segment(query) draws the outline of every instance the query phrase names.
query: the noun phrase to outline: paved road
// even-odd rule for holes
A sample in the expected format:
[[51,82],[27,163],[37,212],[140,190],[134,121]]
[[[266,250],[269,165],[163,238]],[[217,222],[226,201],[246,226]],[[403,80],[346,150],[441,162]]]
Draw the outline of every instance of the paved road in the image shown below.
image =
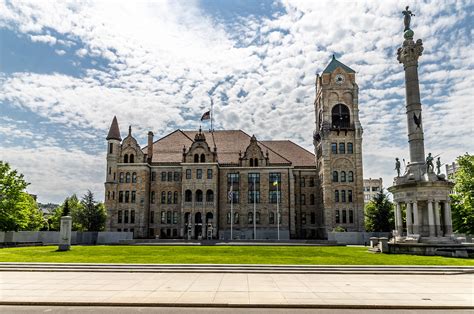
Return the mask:
[[450,275],[388,275],[322,274],[233,274],[211,273],[139,273],[85,272],[0,272],[0,304],[7,302],[18,302],[18,305],[24,305],[28,302],[45,302],[50,304],[67,301],[69,305],[80,304],[88,305],[107,304],[111,306],[127,304],[142,305],[161,305],[197,304],[206,305],[211,304],[222,305],[235,304],[252,305],[299,306],[303,305],[320,307],[329,306],[345,306],[416,307],[428,307],[455,306],[474,307],[474,274]]
[[427,310],[394,310],[386,309],[382,310],[354,309],[287,309],[269,308],[265,309],[253,308],[240,309],[230,308],[191,308],[175,307],[171,308],[155,307],[72,307],[60,306],[56,307],[46,306],[0,306],[0,312],[16,314],[31,313],[66,313],[70,314],[83,313],[112,313],[117,314],[140,313],[167,313],[171,314],[190,313],[204,314],[205,313],[222,313],[245,314],[288,314],[292,313],[303,314],[378,314],[445,314],[450,313],[463,314],[472,313],[472,310],[435,310],[431,309]]

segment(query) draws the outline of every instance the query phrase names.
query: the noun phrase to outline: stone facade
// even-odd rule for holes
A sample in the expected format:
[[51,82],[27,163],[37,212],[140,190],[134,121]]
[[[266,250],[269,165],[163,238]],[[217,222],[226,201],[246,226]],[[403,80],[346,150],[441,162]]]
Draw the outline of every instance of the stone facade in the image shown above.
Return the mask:
[[[362,128],[358,116],[358,90],[353,70],[333,59],[321,76],[317,77],[317,92],[315,108],[318,117],[314,139],[317,156],[290,141],[262,141],[241,131],[218,131],[210,132],[177,130],[154,142],[152,132],[148,132],[148,145],[142,149],[132,135],[131,128],[126,138],[122,140],[115,116],[108,135],[107,173],[105,185],[105,204],[108,214],[106,231],[133,231],[135,237],[142,238],[150,237],[195,239],[204,238],[231,239],[253,239],[327,239],[327,232],[340,225],[350,231],[363,231],[363,219]],[[338,182],[333,182],[333,171],[338,173]],[[336,189],[340,193],[338,201],[334,199]],[[336,152],[332,151],[334,142],[337,146]]]
[[366,204],[371,201],[374,197],[376,195],[383,189],[383,182],[382,178],[376,179],[368,178],[370,179],[365,179],[363,180],[364,190],[364,203]]
[[362,136],[363,130],[359,120],[358,97],[358,87],[355,80],[355,72],[334,58],[321,75],[316,77],[316,98],[315,102],[316,128],[314,135],[314,140],[319,193],[323,207],[322,211],[326,232],[330,231],[336,227],[341,227],[349,231],[364,231],[364,210],[362,151]]

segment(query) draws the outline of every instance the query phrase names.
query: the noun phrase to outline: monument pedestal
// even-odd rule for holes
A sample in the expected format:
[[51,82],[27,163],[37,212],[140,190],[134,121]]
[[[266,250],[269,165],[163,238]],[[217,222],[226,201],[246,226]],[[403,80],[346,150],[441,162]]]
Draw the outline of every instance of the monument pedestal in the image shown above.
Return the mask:
[[72,217],[70,216],[63,216],[62,218],[61,216],[60,229],[60,235],[58,251],[66,251],[70,250],[71,244],[72,219]]

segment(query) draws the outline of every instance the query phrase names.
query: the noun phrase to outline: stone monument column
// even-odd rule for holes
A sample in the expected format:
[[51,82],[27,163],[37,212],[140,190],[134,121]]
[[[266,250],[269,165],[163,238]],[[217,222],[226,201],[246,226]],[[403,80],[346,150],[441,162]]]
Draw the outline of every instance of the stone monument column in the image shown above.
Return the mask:
[[418,223],[420,222],[419,217],[419,213],[417,203],[417,201],[414,201],[413,204],[413,220],[414,218],[413,225],[413,233],[415,234],[419,234],[420,230],[419,229],[420,224]]
[[445,232],[445,236],[451,236],[453,233],[452,227],[451,208],[449,200],[444,203],[444,214]]
[[406,217],[407,231],[407,235],[409,234],[413,234],[413,230],[412,213],[412,207],[413,203],[411,201],[410,203],[406,203]]
[[435,200],[434,205],[435,205],[434,208],[435,221],[436,229],[436,234],[438,237],[442,236],[441,230],[440,217],[440,213],[439,200]]
[[434,237],[436,236],[435,221],[433,209],[433,201],[428,200],[428,219],[429,231],[429,235],[430,237]]
[[398,235],[398,236],[402,236],[403,230],[403,224],[401,210],[401,203],[397,202],[396,205],[396,228]]
[[421,108],[418,74],[418,58],[422,55],[423,47],[422,40],[418,39],[415,44],[413,40],[414,32],[408,28],[404,33],[404,41],[402,46],[397,51],[397,60],[404,65],[406,94],[406,111],[408,131],[408,137],[410,156],[410,163],[407,167],[407,172],[417,179],[422,175],[425,162],[424,141]]

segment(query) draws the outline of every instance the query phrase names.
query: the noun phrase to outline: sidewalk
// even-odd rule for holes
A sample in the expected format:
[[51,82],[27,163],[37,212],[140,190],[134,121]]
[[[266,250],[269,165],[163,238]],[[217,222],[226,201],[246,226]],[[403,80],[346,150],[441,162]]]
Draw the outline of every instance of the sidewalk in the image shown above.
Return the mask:
[[127,305],[144,306],[233,306],[310,307],[393,308],[436,308],[445,307],[474,308],[474,274],[444,275],[434,275],[334,274],[284,274],[188,273],[86,272],[51,272],[5,271],[0,273],[0,304],[35,304],[96,305],[123,306]]

